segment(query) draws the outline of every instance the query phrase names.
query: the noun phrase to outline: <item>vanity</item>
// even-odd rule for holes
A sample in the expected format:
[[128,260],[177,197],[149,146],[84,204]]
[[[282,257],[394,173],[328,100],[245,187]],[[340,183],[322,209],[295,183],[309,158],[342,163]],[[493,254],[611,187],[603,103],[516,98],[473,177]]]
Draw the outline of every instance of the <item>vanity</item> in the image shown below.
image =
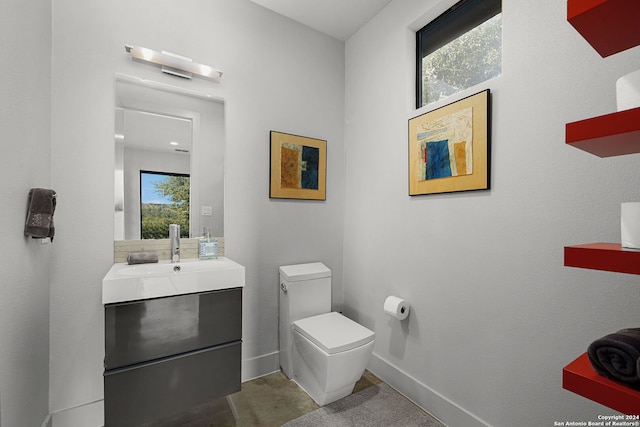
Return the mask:
[[[103,279],[102,295],[105,317],[104,399],[105,427],[145,425],[240,390],[241,376],[242,294],[245,281],[245,267],[223,256],[212,260],[199,260],[197,251],[197,238],[205,226],[215,235],[224,238],[224,168],[225,136],[224,99],[183,87],[182,83],[170,84],[120,73],[115,74],[114,136],[114,264]],[[180,248],[183,259],[175,263],[169,261],[169,244],[164,233],[172,223],[182,224],[183,238]],[[162,260],[157,263],[130,265],[122,262],[130,252],[153,252]],[[184,187],[176,187],[176,176]],[[182,190],[188,187],[188,197]]]
[[105,313],[104,403],[106,427],[139,425],[177,413],[240,390],[241,375],[242,293],[245,282],[245,270],[243,266],[225,257],[211,260],[186,259],[175,264],[165,260],[155,264],[128,265],[123,263],[114,264],[103,280],[102,296]]

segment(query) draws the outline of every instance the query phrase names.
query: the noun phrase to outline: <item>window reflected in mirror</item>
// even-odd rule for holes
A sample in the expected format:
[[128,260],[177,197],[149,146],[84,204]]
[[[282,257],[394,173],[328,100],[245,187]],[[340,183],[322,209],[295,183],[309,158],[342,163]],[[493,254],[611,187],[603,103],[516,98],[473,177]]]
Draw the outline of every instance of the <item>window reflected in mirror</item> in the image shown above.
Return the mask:
[[140,171],[140,191],[141,233],[142,239],[163,239],[169,237],[169,224],[180,224],[180,237],[189,238],[190,186],[190,176],[186,174],[180,174],[152,171]]

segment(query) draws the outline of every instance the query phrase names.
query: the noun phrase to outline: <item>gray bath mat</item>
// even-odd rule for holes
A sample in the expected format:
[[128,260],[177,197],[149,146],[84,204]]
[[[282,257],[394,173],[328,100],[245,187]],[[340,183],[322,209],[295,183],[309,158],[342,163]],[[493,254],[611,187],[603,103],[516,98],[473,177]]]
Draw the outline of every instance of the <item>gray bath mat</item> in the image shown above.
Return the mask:
[[441,423],[384,383],[381,383],[320,408],[310,413],[286,423],[283,427],[316,427],[321,426],[342,427],[364,426],[407,427],[445,427]]

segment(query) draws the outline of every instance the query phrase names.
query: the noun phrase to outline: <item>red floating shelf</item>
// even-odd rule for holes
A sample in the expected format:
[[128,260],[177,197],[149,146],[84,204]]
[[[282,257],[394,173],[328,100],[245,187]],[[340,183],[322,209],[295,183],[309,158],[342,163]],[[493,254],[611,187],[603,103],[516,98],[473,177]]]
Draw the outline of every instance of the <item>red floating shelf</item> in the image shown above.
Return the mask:
[[640,31],[638,31],[638,16],[640,16],[640,2],[636,0],[569,0],[567,4],[567,20],[603,58],[630,48],[640,44]]
[[566,124],[566,143],[600,157],[606,157],[629,154],[640,153],[640,108],[635,108]]
[[[640,45],[640,33],[637,22],[640,15],[640,0],[567,0],[567,20],[603,58]],[[606,157],[640,153],[640,108],[635,108],[566,124],[566,143],[600,157]],[[599,375],[592,367],[586,352],[563,369],[563,388],[613,409],[629,415],[640,415],[640,392]],[[640,274],[640,251],[622,248],[620,244],[610,243],[594,243],[582,245],[564,247],[564,266],[633,274]]]
[[622,248],[621,244],[611,243],[594,243],[582,245],[570,246],[564,248],[564,266],[607,271],[634,274],[640,274],[640,251],[636,250]]
[[585,353],[563,368],[563,388],[613,409],[628,415],[640,415],[640,392],[610,380],[605,377],[598,374],[592,367],[588,359],[588,355]]

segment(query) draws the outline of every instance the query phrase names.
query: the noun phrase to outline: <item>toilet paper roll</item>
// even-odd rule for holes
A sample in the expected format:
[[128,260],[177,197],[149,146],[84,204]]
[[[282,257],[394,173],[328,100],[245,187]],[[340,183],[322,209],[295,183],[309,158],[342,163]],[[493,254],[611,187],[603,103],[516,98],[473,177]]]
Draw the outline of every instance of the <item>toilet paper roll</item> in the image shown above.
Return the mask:
[[616,90],[617,110],[620,111],[640,107],[640,70],[637,70],[619,78],[616,82]]
[[409,313],[409,304],[404,300],[400,298],[394,296],[390,296],[385,299],[384,305],[384,310],[386,314],[394,318],[401,320],[405,319]]
[[640,249],[640,202],[621,203],[621,245],[625,248]]

